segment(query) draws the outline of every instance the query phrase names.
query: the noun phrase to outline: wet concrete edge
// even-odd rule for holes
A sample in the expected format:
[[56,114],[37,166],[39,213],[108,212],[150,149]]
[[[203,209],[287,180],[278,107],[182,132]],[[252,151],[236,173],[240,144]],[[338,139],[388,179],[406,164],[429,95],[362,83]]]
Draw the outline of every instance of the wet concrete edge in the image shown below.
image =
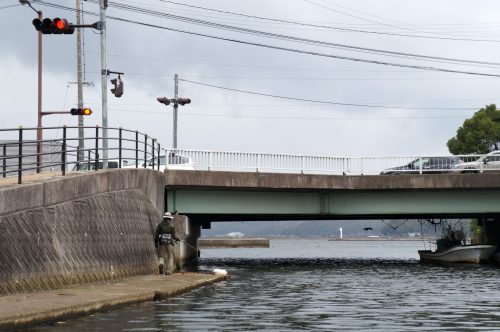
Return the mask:
[[150,301],[157,301],[166,299],[178,295],[186,293],[192,290],[229,279],[227,276],[217,275],[213,275],[210,279],[198,281],[190,285],[173,289],[167,287],[153,291],[134,295],[121,296],[111,299],[102,300],[89,304],[71,306],[64,309],[51,310],[43,312],[43,309],[36,313],[25,315],[19,315],[0,320],[0,331],[10,331],[14,329],[27,328],[37,325],[54,323],[58,321],[76,318],[86,316],[98,312],[103,312],[130,305],[142,303]]

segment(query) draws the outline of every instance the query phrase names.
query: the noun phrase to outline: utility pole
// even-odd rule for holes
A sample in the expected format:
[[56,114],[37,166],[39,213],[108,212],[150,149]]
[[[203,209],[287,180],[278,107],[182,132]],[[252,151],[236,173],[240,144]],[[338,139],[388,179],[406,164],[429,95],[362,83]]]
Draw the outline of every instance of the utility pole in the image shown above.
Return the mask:
[[[175,102],[173,104],[173,148],[177,150],[177,132],[178,104],[179,103]],[[178,98],[178,74],[175,74],[174,79],[174,99],[177,100]]]
[[108,166],[108,131],[107,102],[107,75],[106,50],[106,9],[108,4],[108,0],[100,0],[100,17],[101,39],[100,37],[101,45],[101,76],[102,98],[102,146],[103,148],[102,153],[103,167],[105,170]]
[[177,131],[178,107],[179,105],[183,106],[192,102],[189,98],[178,98],[178,74],[175,74],[174,79],[174,98],[172,99],[165,97],[157,97],[157,101],[167,106],[173,103],[173,149],[177,149]]
[[[81,30],[76,28],[77,46],[77,80],[78,100],[77,104],[79,109],[83,109],[83,84],[82,55]],[[83,130],[84,123],[84,119],[83,115],[78,115],[78,144],[79,148],[77,158],[78,163],[81,163],[84,159],[84,128]],[[81,25],[81,7],[80,0],[76,0],[76,21],[77,25]]]

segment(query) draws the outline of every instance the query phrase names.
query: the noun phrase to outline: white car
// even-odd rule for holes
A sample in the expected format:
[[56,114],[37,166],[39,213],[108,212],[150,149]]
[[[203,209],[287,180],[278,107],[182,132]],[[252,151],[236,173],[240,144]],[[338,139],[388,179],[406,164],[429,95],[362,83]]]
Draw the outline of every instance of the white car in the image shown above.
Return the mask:
[[475,161],[462,163],[455,165],[452,170],[453,173],[463,173],[496,172],[500,172],[500,150],[499,150],[488,153],[487,155],[482,156]]
[[[154,157],[154,168],[153,165],[153,158],[148,159],[146,162],[146,167],[144,162],[140,163],[138,168],[147,168],[163,171],[167,168],[167,169],[172,170],[193,170],[195,169],[191,158],[186,156],[170,153],[168,157],[168,166],[166,163],[166,155],[160,155],[160,165],[158,168],[158,157]],[[135,168],[135,162],[131,161],[127,167],[128,168]]]
[[[71,171],[94,171],[96,168],[95,161],[91,161],[89,162],[85,162],[81,163],[78,165],[74,165]],[[117,159],[109,159],[108,162],[108,169],[110,169],[119,168],[119,160]],[[129,164],[127,160],[122,160],[122,166],[121,168],[127,168]],[[102,161],[98,161],[97,168],[102,170],[103,166],[103,162]]]

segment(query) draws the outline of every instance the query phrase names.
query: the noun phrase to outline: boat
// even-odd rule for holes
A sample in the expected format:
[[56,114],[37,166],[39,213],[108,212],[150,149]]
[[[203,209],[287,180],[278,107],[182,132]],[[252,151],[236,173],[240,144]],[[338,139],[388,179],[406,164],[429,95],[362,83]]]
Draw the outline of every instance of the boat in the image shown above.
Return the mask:
[[448,227],[443,230],[443,236],[436,241],[436,250],[419,250],[420,261],[427,262],[465,263],[478,263],[487,261],[490,259],[497,249],[495,245],[483,244],[467,244],[466,238],[463,229],[455,230],[448,223]]
[[478,263],[488,261],[496,250],[496,246],[492,245],[457,245],[459,246],[454,246],[441,250],[432,251],[430,250],[420,250],[418,251],[421,261],[426,262],[436,262],[459,263]]

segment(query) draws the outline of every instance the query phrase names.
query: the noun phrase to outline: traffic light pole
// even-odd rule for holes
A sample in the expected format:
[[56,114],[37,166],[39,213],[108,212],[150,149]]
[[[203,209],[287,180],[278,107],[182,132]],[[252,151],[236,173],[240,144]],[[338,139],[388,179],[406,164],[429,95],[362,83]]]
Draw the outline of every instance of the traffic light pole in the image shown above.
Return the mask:
[[[40,174],[42,167],[42,142],[43,138],[42,125],[42,70],[42,33],[40,30],[38,33],[38,98],[37,123],[37,158],[36,156],[37,163],[37,167],[36,172]],[[20,4],[24,5],[28,5],[32,10],[36,12],[40,21],[43,19],[43,13],[32,6],[30,0],[19,0]]]
[[107,74],[106,51],[106,14],[107,0],[100,0],[100,9],[101,45],[101,76],[102,98],[102,145],[103,167],[104,169],[108,168],[108,133],[107,94]]
[[173,104],[173,149],[177,149],[177,132],[178,104],[177,102],[178,96],[178,74],[175,74],[174,79],[174,99],[177,100]]
[[[37,173],[40,173],[42,169],[42,142],[43,138],[42,125],[42,33],[40,30],[38,33],[38,100],[37,123]],[[38,17],[41,20],[43,17],[42,11],[37,11]]]

